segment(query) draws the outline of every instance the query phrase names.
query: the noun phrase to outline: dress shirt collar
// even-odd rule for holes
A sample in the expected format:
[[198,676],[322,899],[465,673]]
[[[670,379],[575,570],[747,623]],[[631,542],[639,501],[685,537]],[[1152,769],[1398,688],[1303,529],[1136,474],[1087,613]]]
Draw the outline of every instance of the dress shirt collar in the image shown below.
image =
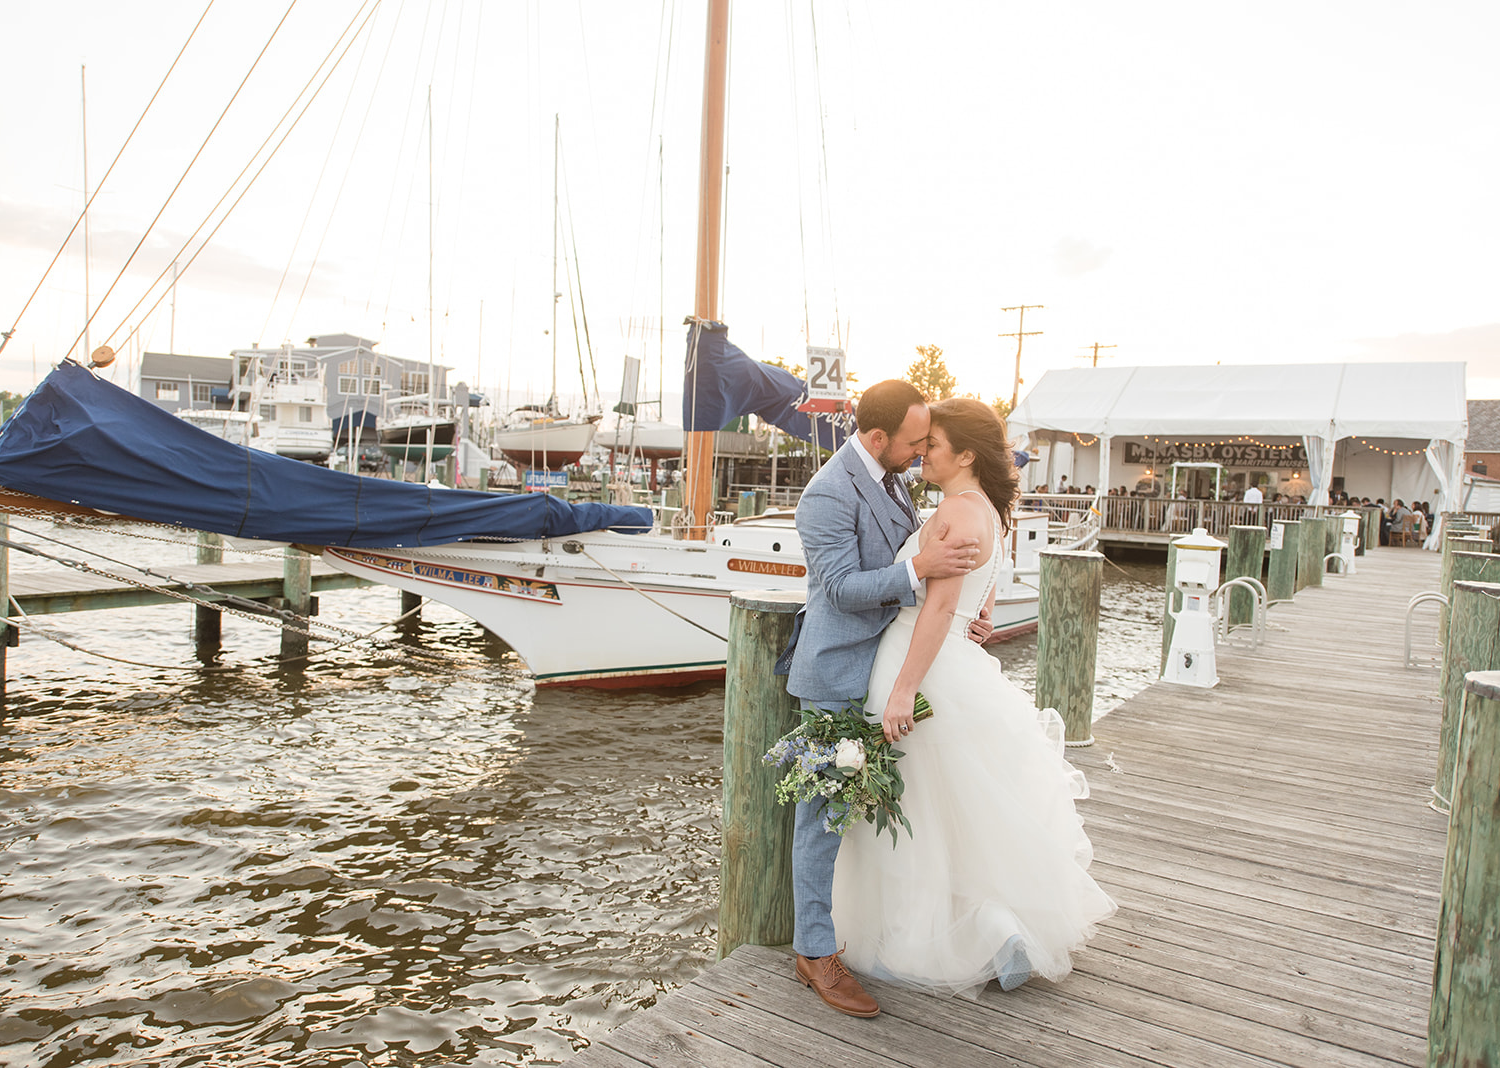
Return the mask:
[[866,470],[877,483],[882,483],[887,472],[883,466],[869,453],[857,435],[849,439]]

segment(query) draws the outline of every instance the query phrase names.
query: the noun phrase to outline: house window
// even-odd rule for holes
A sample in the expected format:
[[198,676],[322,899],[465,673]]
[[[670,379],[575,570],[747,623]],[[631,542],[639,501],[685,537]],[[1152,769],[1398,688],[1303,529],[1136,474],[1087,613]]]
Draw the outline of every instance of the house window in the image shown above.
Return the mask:
[[338,379],[338,392],[343,395],[353,395],[359,392],[357,377],[347,377],[341,375]]
[[367,395],[378,396],[382,393],[382,384],[380,378],[368,378],[365,382],[365,391]]
[[364,366],[364,372],[366,376],[380,377],[382,374],[381,365],[375,360],[366,360]]
[[340,374],[345,375],[356,375],[358,372],[358,365],[359,361],[355,359],[351,359],[340,362],[338,369]]
[[211,404],[212,400],[212,388],[211,384],[205,383],[194,383],[192,386],[192,399],[194,404]]
[[175,401],[179,400],[179,387],[178,383],[161,382],[156,383],[156,399]]
[[420,394],[425,394],[428,390],[428,375],[424,372],[403,372],[401,376],[401,394],[408,396]]

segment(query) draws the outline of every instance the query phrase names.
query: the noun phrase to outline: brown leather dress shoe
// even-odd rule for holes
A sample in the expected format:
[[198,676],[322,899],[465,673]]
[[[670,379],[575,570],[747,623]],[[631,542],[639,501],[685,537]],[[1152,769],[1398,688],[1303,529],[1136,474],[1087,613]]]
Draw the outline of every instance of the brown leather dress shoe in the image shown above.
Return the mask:
[[842,1013],[856,1017],[866,1018],[877,1016],[880,1010],[875,1000],[864,990],[859,982],[842,964],[839,951],[822,958],[810,959],[799,954],[796,958],[796,976],[803,984],[812,988],[829,1006]]

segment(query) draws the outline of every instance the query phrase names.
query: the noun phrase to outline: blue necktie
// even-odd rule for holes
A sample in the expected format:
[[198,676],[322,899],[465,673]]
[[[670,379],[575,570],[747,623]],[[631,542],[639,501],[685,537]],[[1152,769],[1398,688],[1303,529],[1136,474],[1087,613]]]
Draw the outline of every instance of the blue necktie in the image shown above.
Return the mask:
[[915,524],[915,518],[912,511],[909,498],[904,489],[898,486],[897,476],[895,472],[887,471],[882,480],[883,485],[890,496],[898,505],[909,521]]

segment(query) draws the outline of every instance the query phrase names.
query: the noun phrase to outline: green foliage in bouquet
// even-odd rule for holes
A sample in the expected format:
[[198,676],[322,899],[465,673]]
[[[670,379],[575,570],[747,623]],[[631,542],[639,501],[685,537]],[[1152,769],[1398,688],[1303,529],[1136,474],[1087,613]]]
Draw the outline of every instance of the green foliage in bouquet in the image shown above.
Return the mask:
[[[861,699],[842,711],[800,710],[801,725],[777,741],[763,758],[766,763],[787,770],[776,787],[777,800],[783,804],[810,801],[820,797],[827,799],[823,820],[824,829],[842,836],[861,819],[875,823],[877,834],[889,830],[894,846],[898,825],[913,833],[899,803],[905,786],[896,762],[905,754],[886,741],[880,723],[866,721]],[[914,704],[914,718],[918,723],[934,714],[928,701],[919,693]]]

